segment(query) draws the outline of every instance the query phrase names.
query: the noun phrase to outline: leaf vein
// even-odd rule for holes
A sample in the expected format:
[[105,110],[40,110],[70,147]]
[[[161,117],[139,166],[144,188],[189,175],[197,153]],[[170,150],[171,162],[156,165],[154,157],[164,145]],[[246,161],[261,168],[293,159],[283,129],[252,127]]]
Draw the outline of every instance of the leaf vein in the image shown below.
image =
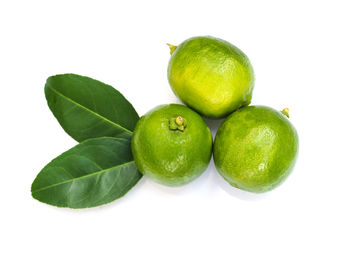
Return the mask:
[[93,111],[77,102],[67,97],[49,85],[47,85],[48,87],[49,88],[54,92],[68,101],[85,110],[94,115],[111,124],[123,130],[128,133],[132,134],[132,131],[114,122],[99,114]]
[[116,169],[121,167],[126,166],[134,162],[134,160],[120,165],[114,166],[110,168],[94,172],[95,173],[88,174],[77,178],[73,178],[68,180],[51,185],[46,186],[32,191],[32,193],[40,192],[41,191],[54,187],[71,182],[87,178],[95,175]]

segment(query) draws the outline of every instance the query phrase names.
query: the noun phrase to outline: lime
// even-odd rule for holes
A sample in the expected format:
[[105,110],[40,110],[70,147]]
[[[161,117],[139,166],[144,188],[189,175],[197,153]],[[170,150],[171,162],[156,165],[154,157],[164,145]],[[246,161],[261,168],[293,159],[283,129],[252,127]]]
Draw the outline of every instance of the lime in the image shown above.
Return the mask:
[[157,106],[140,118],[136,126],[132,138],[132,152],[137,166],[141,173],[159,183],[170,186],[178,186],[186,184],[192,181],[204,172],[208,165],[211,157],[212,147],[212,138],[211,133],[207,125],[200,115],[185,106],[176,104]]
[[223,177],[227,181],[233,186],[247,191],[259,193],[269,191],[281,184],[291,172],[296,161],[298,149],[298,136],[295,129],[286,116],[288,116],[288,110],[286,109],[280,112],[265,106],[248,106],[240,109],[230,115],[222,124],[219,128],[215,138],[213,155],[216,167],[218,171]]
[[247,56],[240,50],[230,43],[220,39],[208,36],[206,37],[197,37],[191,38],[183,42],[178,46],[169,45],[172,53],[168,67],[168,79],[174,93],[187,105],[203,115],[214,118],[219,118],[227,115],[241,106],[248,105],[251,100],[254,83],[254,76],[253,69]]

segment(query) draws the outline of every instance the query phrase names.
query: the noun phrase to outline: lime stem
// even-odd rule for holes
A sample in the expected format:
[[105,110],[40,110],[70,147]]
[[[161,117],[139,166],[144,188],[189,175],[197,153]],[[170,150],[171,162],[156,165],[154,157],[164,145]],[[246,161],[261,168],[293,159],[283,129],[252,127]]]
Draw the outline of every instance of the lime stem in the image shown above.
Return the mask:
[[178,116],[178,117],[171,118],[169,121],[169,129],[172,130],[178,130],[183,132],[185,129],[187,125],[186,121],[182,116]]
[[280,112],[283,114],[287,117],[289,118],[290,117],[289,112],[289,108],[285,108]]
[[167,43],[168,47],[169,45],[170,51],[171,56],[175,50],[176,50],[177,46]]
[[183,118],[180,116],[178,116],[175,121],[176,121],[176,125],[177,123],[180,127],[183,123]]

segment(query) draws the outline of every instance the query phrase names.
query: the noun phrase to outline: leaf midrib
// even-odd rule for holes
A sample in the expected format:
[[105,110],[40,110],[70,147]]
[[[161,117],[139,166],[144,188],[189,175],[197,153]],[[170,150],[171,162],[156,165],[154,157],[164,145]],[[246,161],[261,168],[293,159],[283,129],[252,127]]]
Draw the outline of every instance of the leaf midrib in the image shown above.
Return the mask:
[[57,186],[75,181],[82,179],[84,179],[95,175],[101,173],[107,172],[114,169],[122,167],[128,165],[135,162],[133,161],[135,160],[128,162],[123,164],[111,167],[112,168],[105,169],[89,174],[76,178],[74,178],[67,180],[54,184],[47,186],[41,188],[33,191],[32,189],[32,193],[34,193],[49,189]]
[[132,134],[133,132],[126,128],[121,126],[118,124],[110,120],[96,112],[95,112],[88,108],[75,101],[64,95],[60,92],[55,89],[48,84],[47,87],[60,96],[74,104],[82,108],[92,114],[113,125],[127,132],[128,133]]

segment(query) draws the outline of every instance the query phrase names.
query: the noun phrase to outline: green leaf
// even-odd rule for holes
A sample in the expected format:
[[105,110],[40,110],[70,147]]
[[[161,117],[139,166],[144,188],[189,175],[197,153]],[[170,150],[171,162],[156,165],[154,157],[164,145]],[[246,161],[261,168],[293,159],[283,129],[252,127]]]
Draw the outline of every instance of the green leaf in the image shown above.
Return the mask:
[[123,95],[111,86],[90,78],[73,74],[64,74],[48,77],[45,87],[45,93],[48,105],[55,117],[66,132],[72,137],[79,142],[83,141],[86,139],[107,136],[116,137],[131,138],[132,132],[139,118],[137,113],[131,104],[127,101]]
[[97,206],[108,203],[126,194],[139,180],[141,176],[136,167],[130,148],[130,140],[123,138],[103,137],[86,140],[54,159],[40,171],[33,183],[31,188],[32,196],[39,201],[52,205],[60,207],[81,208],[85,208]]

